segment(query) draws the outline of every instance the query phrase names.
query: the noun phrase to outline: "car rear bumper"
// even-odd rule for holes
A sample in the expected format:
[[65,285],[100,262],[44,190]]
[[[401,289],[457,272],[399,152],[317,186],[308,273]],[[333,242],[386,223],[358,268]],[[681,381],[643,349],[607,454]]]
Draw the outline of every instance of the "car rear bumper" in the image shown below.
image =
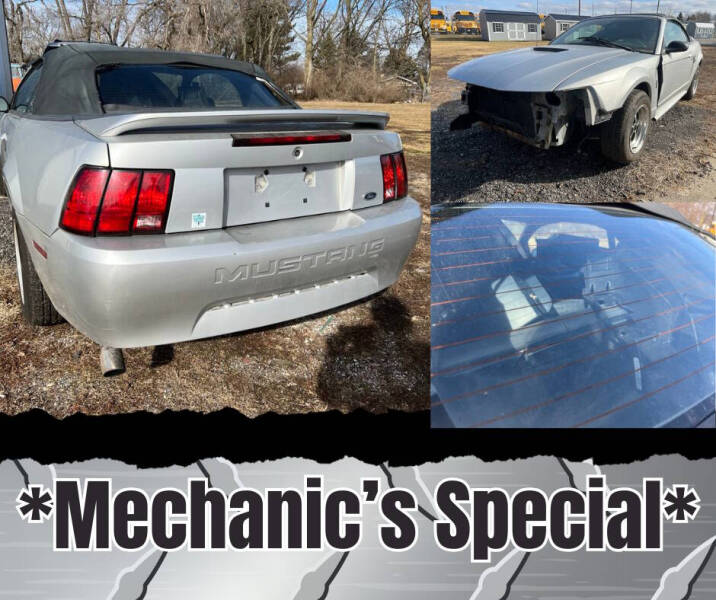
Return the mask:
[[327,310],[365,297],[394,284],[416,241],[422,217],[419,205],[410,198],[370,208],[201,232],[145,236],[88,238],[58,230],[47,238],[23,219],[22,226],[30,228],[31,238],[43,243],[48,257],[32,256],[44,285],[57,310],[76,328],[101,345],[123,348],[158,345],[208,337],[265,326]]

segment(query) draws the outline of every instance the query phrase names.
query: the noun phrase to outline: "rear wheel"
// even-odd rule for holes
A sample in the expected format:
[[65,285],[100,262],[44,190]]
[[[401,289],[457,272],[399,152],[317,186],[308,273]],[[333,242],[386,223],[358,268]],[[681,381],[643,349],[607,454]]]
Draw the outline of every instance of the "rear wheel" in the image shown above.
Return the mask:
[[58,324],[64,320],[55,309],[45,291],[30,258],[27,245],[16,220],[13,215],[13,227],[17,272],[23,315],[26,321],[33,325],[45,326]]
[[634,90],[627,99],[623,107],[614,113],[611,119],[604,124],[601,135],[601,143],[602,153],[610,159],[618,163],[627,164],[637,159],[644,147],[651,119],[651,110],[649,96],[641,90]]
[[684,97],[685,100],[691,100],[695,95],[697,90],[700,67],[697,67],[696,73],[695,73],[690,86],[687,91]]

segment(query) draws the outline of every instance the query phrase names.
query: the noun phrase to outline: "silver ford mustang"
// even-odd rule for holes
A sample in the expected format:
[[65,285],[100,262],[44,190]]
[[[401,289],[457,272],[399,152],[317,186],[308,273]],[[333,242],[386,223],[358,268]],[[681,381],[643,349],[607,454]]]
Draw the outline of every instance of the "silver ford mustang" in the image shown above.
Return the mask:
[[407,173],[399,135],[385,130],[388,114],[301,109],[256,66],[213,56],[129,49],[94,43],[57,42],[50,45],[28,72],[10,104],[0,98],[4,111],[0,124],[2,178],[12,204],[19,283],[24,316],[31,324],[48,325],[64,319],[108,350],[103,368],[108,373],[121,358],[116,349],[173,343],[259,327],[330,309],[376,293],[394,283],[415,243],[422,219],[418,203],[407,196]]
[[462,97],[469,111],[452,122],[451,129],[469,128],[474,122],[481,121],[541,148],[563,145],[568,139],[586,135],[589,127],[599,126],[603,154],[616,162],[627,163],[636,159],[643,149],[651,120],[658,120],[682,98],[691,99],[697,91],[699,69],[703,56],[700,44],[689,36],[680,21],[658,15],[612,15],[583,20],[545,46],[532,47],[488,55],[457,66],[448,72],[448,77],[468,83]]

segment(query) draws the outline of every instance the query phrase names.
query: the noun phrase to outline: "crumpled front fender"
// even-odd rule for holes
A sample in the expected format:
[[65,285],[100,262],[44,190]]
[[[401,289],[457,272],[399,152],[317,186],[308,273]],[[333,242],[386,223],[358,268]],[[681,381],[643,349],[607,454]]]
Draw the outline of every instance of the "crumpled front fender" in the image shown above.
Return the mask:
[[634,66],[628,70],[620,69],[607,72],[598,77],[593,77],[586,80],[579,80],[569,79],[558,86],[554,91],[563,91],[584,90],[587,101],[585,105],[587,124],[593,125],[604,120],[610,114],[622,107],[633,90],[640,86],[645,88],[651,100],[652,112],[654,112],[658,95],[658,86],[657,63],[655,62],[652,68],[647,68],[641,65]]

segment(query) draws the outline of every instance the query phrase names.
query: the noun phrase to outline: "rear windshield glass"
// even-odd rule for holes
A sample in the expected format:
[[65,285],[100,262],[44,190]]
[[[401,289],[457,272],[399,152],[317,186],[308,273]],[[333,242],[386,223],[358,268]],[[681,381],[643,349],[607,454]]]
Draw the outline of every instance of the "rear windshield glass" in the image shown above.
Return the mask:
[[637,427],[697,425],[714,414],[715,365],[715,252],[712,243],[682,225],[633,211],[556,205],[530,205],[525,207],[497,206],[474,209],[436,209],[431,232],[432,269],[431,348],[432,417],[434,426],[485,427]]
[[565,33],[555,39],[551,44],[574,44],[601,45],[616,44],[635,51],[651,53],[655,52],[660,26],[659,18],[651,17],[603,17],[596,19],[584,21],[573,26]]
[[288,104],[264,83],[249,75],[235,71],[194,66],[158,65],[118,65],[101,69],[98,73],[98,85],[101,102],[106,112],[147,109],[172,109],[195,110],[269,108]]

